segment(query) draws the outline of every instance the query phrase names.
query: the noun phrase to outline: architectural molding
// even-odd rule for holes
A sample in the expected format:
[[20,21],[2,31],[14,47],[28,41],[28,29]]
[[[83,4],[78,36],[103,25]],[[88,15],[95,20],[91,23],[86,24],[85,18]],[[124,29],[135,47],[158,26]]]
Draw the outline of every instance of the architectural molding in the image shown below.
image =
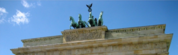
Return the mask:
[[12,49],[11,50],[14,54],[19,55],[168,55],[169,53],[168,51],[169,49],[173,34],[166,34],[164,33],[166,24],[161,24],[163,25],[144,26],[142,27],[124,28],[120,29],[116,29],[108,30],[106,26],[101,26],[86,28],[75,29],[69,30],[65,30],[61,32],[63,34],[59,36],[57,36],[45,37],[21,40],[23,43],[24,47],[23,47]]
[[145,30],[158,29],[165,29],[166,25],[164,24],[160,25],[156,25],[148,26],[137,27],[127,28],[116,29],[112,29],[107,32],[127,32],[140,31]]
[[[141,44],[148,43],[152,43],[163,42],[168,44],[166,46],[170,44],[168,43],[170,43],[172,38],[172,34],[167,34],[165,35],[161,35],[151,36],[139,37],[129,38],[113,39],[103,40],[91,41],[81,42],[83,41],[79,42],[70,42],[72,43],[68,42],[70,43],[56,44],[52,45],[40,46],[28,47],[24,47],[16,49],[11,49],[14,54],[16,53],[20,53],[33,52],[47,51],[62,50],[76,49],[81,48],[88,48],[95,47],[110,46],[118,45],[131,44]],[[164,47],[166,45],[162,46]]]
[[58,35],[60,36],[56,36],[44,37],[38,38],[28,39],[20,40],[24,43],[31,42],[41,41],[44,41],[53,39],[58,38],[62,38],[62,35]]

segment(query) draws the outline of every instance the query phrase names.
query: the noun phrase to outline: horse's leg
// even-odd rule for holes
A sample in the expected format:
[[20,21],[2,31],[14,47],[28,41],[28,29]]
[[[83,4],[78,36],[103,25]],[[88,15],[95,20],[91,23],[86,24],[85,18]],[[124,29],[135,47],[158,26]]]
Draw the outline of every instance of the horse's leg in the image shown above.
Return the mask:
[[71,24],[70,26],[70,30],[72,26],[73,27]]
[[102,26],[102,22],[103,21],[99,20],[99,26]]
[[81,25],[83,29],[84,27],[85,29],[85,23],[83,21]]
[[81,26],[81,21],[79,21],[78,24],[79,28],[83,28]]
[[82,25],[82,28],[85,28],[85,25]]

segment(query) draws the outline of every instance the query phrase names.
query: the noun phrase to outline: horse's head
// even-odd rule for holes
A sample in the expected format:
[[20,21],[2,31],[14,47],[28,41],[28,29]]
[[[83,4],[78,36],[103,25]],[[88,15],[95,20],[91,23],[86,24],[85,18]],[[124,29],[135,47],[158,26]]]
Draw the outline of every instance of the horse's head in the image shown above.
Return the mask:
[[70,21],[74,19],[72,18],[74,17],[70,16]]
[[82,17],[80,13],[79,16],[79,20],[82,20]]
[[102,19],[103,11],[100,13],[99,19]]
[[104,15],[103,14],[103,11],[101,11],[100,16]]

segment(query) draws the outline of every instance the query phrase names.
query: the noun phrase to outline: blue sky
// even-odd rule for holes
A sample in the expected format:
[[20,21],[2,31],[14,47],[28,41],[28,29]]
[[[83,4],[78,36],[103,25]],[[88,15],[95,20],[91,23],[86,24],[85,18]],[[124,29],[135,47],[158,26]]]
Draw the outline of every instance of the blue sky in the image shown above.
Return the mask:
[[60,1],[56,0],[50,1],[32,0],[34,1],[26,0],[17,0],[9,1],[11,0],[4,1],[6,0],[0,0],[0,50],[0,55],[13,55],[10,49],[15,48],[22,47],[23,45],[24,44],[20,41],[23,39],[35,38],[42,37],[50,36],[61,35],[61,31],[68,29],[71,23],[69,20],[69,16],[71,16],[76,20],[74,21],[78,21],[78,14],[82,14],[82,20],[87,21],[88,21],[89,14],[88,9],[85,4],[88,4],[93,3],[92,9],[92,13],[94,17],[98,18],[101,11],[103,11],[103,17],[104,25],[106,25],[109,29],[124,28],[142,26],[153,25],[162,24],[166,24],[166,28],[165,32],[166,34],[173,33],[173,37],[169,51],[169,55],[178,55],[177,50],[178,52],[178,46],[177,42],[178,38],[178,21],[178,1],[127,1],[98,1],[64,1],[60,0]]

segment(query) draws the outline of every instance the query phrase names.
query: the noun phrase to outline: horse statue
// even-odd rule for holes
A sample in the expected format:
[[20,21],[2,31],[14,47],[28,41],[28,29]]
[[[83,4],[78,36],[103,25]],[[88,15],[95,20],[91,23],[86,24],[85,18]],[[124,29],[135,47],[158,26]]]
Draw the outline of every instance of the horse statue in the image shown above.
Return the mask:
[[70,26],[70,30],[72,26],[75,30],[76,29],[80,27],[79,26],[74,20],[72,16],[70,16],[70,21],[72,21]]
[[96,26],[95,21],[93,18],[92,13],[90,11],[89,20],[88,21],[90,25],[90,27],[92,27]]
[[87,24],[88,28],[89,27],[88,23],[87,23],[84,21],[82,21],[82,18],[81,14],[79,14],[79,18],[78,22],[79,28],[85,28]]
[[103,12],[101,12],[98,20],[98,26],[102,26],[103,24],[103,19],[102,18]]

